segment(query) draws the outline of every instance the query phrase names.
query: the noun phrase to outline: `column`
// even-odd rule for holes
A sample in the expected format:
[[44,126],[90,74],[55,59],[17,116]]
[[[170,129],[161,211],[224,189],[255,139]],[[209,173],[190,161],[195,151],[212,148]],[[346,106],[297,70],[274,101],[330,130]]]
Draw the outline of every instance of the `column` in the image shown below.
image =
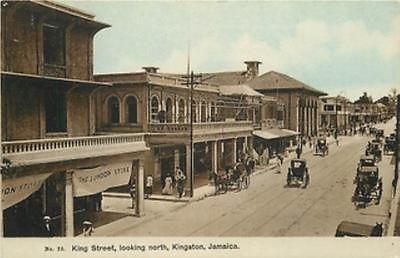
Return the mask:
[[201,107],[201,102],[200,100],[197,106],[197,111],[198,111],[196,115],[197,115],[197,122],[200,123],[201,121],[202,110]]
[[73,171],[69,170],[65,172],[65,183],[64,202],[62,212],[62,220],[64,231],[62,235],[68,237],[73,237],[74,235],[74,226],[73,205],[73,188],[72,177]]
[[233,163],[235,164],[237,161],[237,138],[234,138],[233,141]]
[[[186,149],[186,174],[187,182],[185,188],[188,189],[189,189],[190,195],[190,197],[193,197],[193,189],[194,179],[192,175],[193,173],[192,169],[192,165],[193,159],[191,153],[192,149],[191,148],[191,144],[187,144],[185,145]],[[194,145],[193,146],[194,148]]]
[[155,157],[154,158],[154,168],[153,175],[155,176],[158,175],[156,176],[160,175],[161,177],[161,170],[160,157],[159,155]]
[[309,119],[308,124],[308,135],[311,135],[312,133],[312,109],[310,105],[308,108],[308,121]]
[[178,161],[180,161],[179,156],[179,149],[175,149],[174,152],[174,169],[178,166],[180,166],[180,162]]
[[248,137],[246,136],[244,137],[243,146],[243,151],[242,149],[243,153],[246,153],[247,149],[247,145]]
[[143,216],[144,214],[144,162],[141,158],[137,163],[138,168],[136,170],[136,184],[135,188],[136,194],[135,215],[139,217]]
[[184,123],[188,123],[189,122],[188,119],[188,104],[187,106],[188,101],[183,102],[185,103],[184,106]]
[[213,173],[217,173],[218,171],[218,154],[217,141],[213,141],[215,142],[212,142],[212,171]]

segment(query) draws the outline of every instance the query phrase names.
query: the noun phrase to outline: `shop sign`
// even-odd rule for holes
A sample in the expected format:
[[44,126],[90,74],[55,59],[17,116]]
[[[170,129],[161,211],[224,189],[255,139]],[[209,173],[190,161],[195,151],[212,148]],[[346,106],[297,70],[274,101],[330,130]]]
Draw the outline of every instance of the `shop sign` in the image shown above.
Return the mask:
[[74,171],[72,178],[73,182],[74,196],[77,197],[90,195],[98,193],[103,191],[111,187],[119,186],[128,184],[130,179],[132,168],[132,163],[131,162],[127,163],[112,164],[94,168],[84,169],[78,169]]
[[6,209],[23,200],[27,198],[39,189],[45,181],[52,173],[43,174],[13,178],[8,178],[3,180],[2,189],[2,209]]

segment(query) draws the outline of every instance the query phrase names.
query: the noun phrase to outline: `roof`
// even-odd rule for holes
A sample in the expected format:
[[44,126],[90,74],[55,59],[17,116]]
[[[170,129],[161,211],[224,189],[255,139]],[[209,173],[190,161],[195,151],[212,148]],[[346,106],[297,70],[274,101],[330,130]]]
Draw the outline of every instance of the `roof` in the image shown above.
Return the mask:
[[61,3],[53,1],[44,0],[40,1],[34,1],[30,0],[28,1],[13,1],[16,2],[30,4],[32,4],[53,10],[57,12],[60,12],[66,15],[81,19],[87,22],[97,26],[97,27],[102,28],[110,27],[112,25],[94,20],[95,16],[95,15],[89,13],[68,5]]
[[[230,71],[228,72],[223,72],[205,73],[201,73],[203,81],[206,82],[211,84],[224,85],[236,85],[245,83],[248,79],[247,75],[248,75],[247,71]],[[163,73],[164,75],[168,76],[183,77],[187,75],[185,74],[181,74]]]
[[111,84],[109,83],[104,82],[92,81],[76,79],[66,78],[54,77],[46,76],[31,74],[18,73],[14,72],[2,71],[0,72],[2,78],[10,78],[22,80],[23,79],[28,79],[32,81],[36,81],[40,82],[40,79],[43,83],[43,80],[52,81],[59,83],[62,83],[66,85],[73,86],[79,85],[92,86],[111,86]]
[[328,94],[318,90],[312,87],[285,74],[276,72],[274,71],[270,71],[259,76],[247,82],[249,86],[256,90],[265,90],[288,89],[302,89],[311,92],[320,96]]
[[368,236],[370,236],[374,227],[370,225],[362,224],[354,222],[344,221],[342,221],[339,225],[337,229],[337,231],[339,231],[351,233],[355,235]]
[[275,139],[284,137],[288,137],[297,135],[300,133],[290,130],[286,129],[282,129],[275,128],[271,129],[259,130],[253,132],[253,135],[267,140],[271,139]]
[[255,97],[263,97],[264,95],[254,90],[248,86],[244,84],[240,84],[242,85],[225,85],[219,86],[220,94],[222,95],[226,95],[230,96],[235,95],[241,95]]
[[363,160],[366,159],[372,159],[373,161],[374,157],[375,156],[369,155],[363,155],[360,157],[360,161],[362,158]]

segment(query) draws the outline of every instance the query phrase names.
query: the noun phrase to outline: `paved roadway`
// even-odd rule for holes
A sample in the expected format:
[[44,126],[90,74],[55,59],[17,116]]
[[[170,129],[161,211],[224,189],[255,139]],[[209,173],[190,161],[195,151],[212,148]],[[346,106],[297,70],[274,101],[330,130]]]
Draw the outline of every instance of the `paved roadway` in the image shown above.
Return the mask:
[[[254,176],[249,189],[238,193],[230,192],[228,194],[211,197],[170,210],[163,215],[153,219],[130,225],[129,220],[110,231],[105,235],[124,236],[333,236],[337,226],[342,220],[347,220],[370,224],[377,222],[387,223],[391,191],[391,182],[393,171],[389,156],[384,156],[379,165],[384,187],[382,200],[379,206],[371,205],[364,209],[356,210],[351,202],[351,197],[354,190],[353,180],[358,160],[364,151],[368,136],[341,137],[340,146],[331,145],[329,155],[325,157],[314,156],[311,152],[302,156],[307,159],[311,178],[311,183],[307,189],[285,187],[286,181],[287,161],[284,165],[282,174],[268,172]],[[385,134],[393,131],[395,121],[391,120],[388,124],[381,126],[386,129]]]

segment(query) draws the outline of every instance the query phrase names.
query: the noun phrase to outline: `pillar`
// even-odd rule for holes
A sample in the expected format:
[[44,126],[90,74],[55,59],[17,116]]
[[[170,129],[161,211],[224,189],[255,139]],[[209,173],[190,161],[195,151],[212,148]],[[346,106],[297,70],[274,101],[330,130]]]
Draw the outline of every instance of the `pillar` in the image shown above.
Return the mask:
[[197,117],[197,122],[200,123],[201,121],[202,110],[201,107],[201,102],[200,100],[197,106],[197,110],[198,112],[196,113]]
[[244,137],[243,146],[243,150],[242,148],[243,153],[246,153],[247,151],[247,145],[248,137],[246,136]]
[[141,158],[137,163],[138,168],[136,170],[136,183],[135,190],[136,192],[135,197],[136,195],[135,214],[136,216],[140,217],[144,215],[144,162]]
[[[192,150],[191,145],[190,143],[185,145],[186,149],[186,173],[187,183],[185,188],[189,189],[190,195],[190,197],[193,197],[193,193],[194,181],[193,172],[195,171],[192,171],[193,165],[192,167],[194,156],[193,158],[191,154]],[[194,145],[193,143],[193,147],[194,149]]]
[[73,188],[72,177],[73,171],[69,170],[65,172],[65,183],[64,202],[62,212],[62,221],[64,230],[62,235],[68,237],[73,237],[74,235],[74,228],[73,197]]
[[217,141],[213,141],[212,144],[212,171],[213,173],[217,173],[218,171],[218,154]]
[[154,167],[153,176],[157,176],[156,175],[161,177],[161,170],[160,157],[158,153],[158,156],[154,157]]
[[237,161],[237,138],[234,138],[233,141],[233,163],[235,164]]
[[180,166],[180,162],[178,161],[180,161],[179,156],[179,149],[175,149],[174,152],[174,169],[178,166]]

